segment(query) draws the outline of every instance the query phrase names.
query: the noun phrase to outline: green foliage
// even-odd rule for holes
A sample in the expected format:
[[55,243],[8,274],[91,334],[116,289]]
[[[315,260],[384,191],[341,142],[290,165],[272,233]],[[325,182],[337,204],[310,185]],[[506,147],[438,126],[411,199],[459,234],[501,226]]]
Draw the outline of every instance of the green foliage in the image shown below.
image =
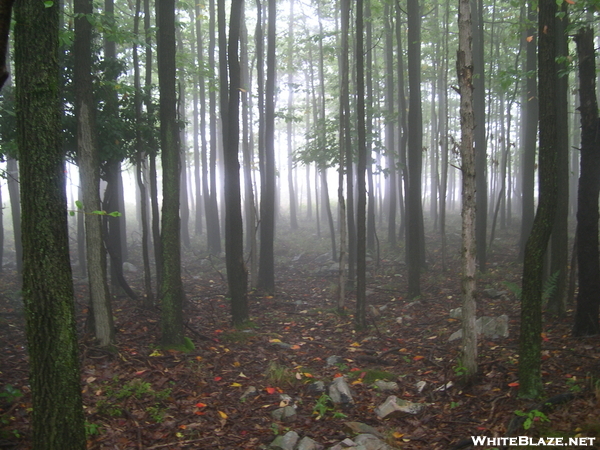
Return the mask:
[[6,403],[11,404],[15,402],[23,395],[21,391],[10,384],[6,384],[0,394],[0,399]]
[[530,429],[535,421],[546,422],[550,421],[548,417],[542,412],[538,410],[534,409],[527,412],[521,411],[515,411],[515,414],[522,417],[525,417],[525,420],[522,427],[526,430]]
[[92,423],[86,421],[84,425],[85,427],[86,436],[90,437],[91,436],[96,436],[100,434],[102,430],[102,429],[98,424]]
[[294,156],[295,162],[305,164],[316,163],[320,171],[334,166],[337,162],[339,154],[338,136],[339,128],[339,121],[334,117],[328,117],[324,120],[321,120],[306,133],[306,143]]
[[319,420],[325,416],[329,412],[331,412],[334,419],[342,419],[347,417],[346,415],[338,411],[336,412],[331,399],[327,394],[322,394],[317,400],[313,408],[313,414],[317,415],[315,420]]
[[108,213],[105,211],[94,211],[87,213],[83,210],[83,204],[81,201],[77,200],[75,202],[76,207],[78,208],[77,211],[73,210],[68,211],[70,216],[74,216],[76,212],[87,214],[91,214],[104,216],[119,217],[123,214],[119,213],[121,212],[115,211]]

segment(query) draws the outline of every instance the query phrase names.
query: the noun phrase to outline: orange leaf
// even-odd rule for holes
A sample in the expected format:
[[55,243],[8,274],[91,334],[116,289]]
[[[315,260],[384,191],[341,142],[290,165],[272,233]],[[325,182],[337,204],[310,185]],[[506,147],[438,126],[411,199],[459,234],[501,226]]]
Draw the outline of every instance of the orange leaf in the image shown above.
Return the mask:
[[565,0],[565,2],[571,5],[574,5],[575,3],[575,1],[571,0]]
[[195,405],[195,406],[199,408],[203,408],[207,406],[206,404],[200,402]]
[[222,377],[218,376],[214,378],[214,381],[218,381],[217,382],[222,380]]
[[304,372],[303,375],[308,378],[314,378],[312,374],[307,372]]
[[265,388],[265,389],[268,394],[274,394],[276,391],[276,389],[272,387],[269,387]]
[[289,348],[295,350],[297,349],[299,349],[302,348],[298,345],[293,345]]
[[218,412],[219,416],[223,419],[227,419],[228,417],[228,416],[225,412],[219,411]]
[[508,386],[511,387],[517,387],[519,386],[519,382],[517,381],[511,383],[509,383]]
[[197,415],[204,415],[205,413],[206,412],[199,411],[195,411],[194,414]]
[[339,373],[336,373],[334,376],[334,378],[343,377],[343,374]]
[[421,360],[425,358],[425,357],[421,355],[416,355],[418,356],[414,356],[413,359],[415,361]]
[[534,37],[533,36],[532,34],[531,36],[529,36],[526,38],[527,42],[532,42]]
[[353,368],[349,371],[354,372],[362,370],[359,368]]

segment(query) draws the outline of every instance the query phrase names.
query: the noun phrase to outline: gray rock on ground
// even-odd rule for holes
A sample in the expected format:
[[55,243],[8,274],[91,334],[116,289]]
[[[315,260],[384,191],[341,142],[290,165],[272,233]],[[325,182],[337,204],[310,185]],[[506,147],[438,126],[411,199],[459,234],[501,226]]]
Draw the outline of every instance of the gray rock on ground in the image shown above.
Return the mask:
[[354,400],[344,376],[342,376],[334,379],[329,388],[329,396],[334,404],[353,404]]
[[428,404],[422,403],[415,403],[400,399],[393,395],[392,395],[385,399],[387,400],[375,409],[375,412],[379,418],[391,417],[391,416],[408,414],[415,415],[422,411]]
[[272,450],[294,450],[295,447],[299,439],[299,435],[294,431],[290,431],[283,435],[277,436],[274,441],[270,444],[268,448]]

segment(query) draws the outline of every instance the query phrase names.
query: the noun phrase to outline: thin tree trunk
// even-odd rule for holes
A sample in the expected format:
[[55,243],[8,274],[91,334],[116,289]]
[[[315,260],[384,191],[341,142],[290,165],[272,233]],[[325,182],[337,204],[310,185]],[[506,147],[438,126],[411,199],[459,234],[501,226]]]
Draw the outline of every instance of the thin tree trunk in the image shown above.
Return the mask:
[[114,327],[106,271],[106,255],[103,244],[101,216],[92,212],[101,210],[99,193],[100,171],[100,159],[96,141],[95,112],[92,84],[92,60],[91,56],[92,34],[91,24],[85,16],[93,13],[92,0],[76,0],[74,4],[75,26],[74,55],[76,63],[74,69],[75,97],[75,112],[77,120],[77,139],[78,159],[83,196],[83,213],[85,217],[85,232],[89,290],[93,316],[94,334],[100,346],[108,346],[114,343]]
[[461,283],[462,305],[462,349],[461,364],[464,369],[464,376],[466,381],[472,381],[477,373],[477,336],[475,323],[476,313],[475,291],[476,287],[476,275],[475,196],[476,183],[475,168],[474,129],[475,123],[473,105],[473,77],[474,73],[473,64],[471,14],[471,5],[470,0],[461,0],[459,4],[459,50],[457,56],[457,62],[461,99],[460,109],[461,123],[461,145],[462,197],[462,249],[461,256],[462,276]]

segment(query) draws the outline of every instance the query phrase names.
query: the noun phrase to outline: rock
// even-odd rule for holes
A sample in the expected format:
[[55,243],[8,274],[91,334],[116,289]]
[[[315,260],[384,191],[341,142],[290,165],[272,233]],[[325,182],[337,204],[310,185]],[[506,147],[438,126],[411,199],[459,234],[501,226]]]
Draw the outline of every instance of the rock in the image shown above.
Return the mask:
[[325,447],[312,439],[306,436],[298,443],[296,450],[321,450]]
[[399,386],[396,382],[389,382],[381,380],[377,380],[374,384],[377,388],[383,391],[393,391],[398,390]]
[[342,376],[334,379],[334,380],[329,387],[329,395],[331,399],[334,404],[349,404],[354,403],[354,401],[348,385],[346,381],[344,376]]
[[258,394],[257,390],[255,386],[249,386],[244,392],[240,398],[240,400],[244,400],[248,398],[249,397],[253,397],[257,395]]
[[[501,337],[505,338],[509,336],[508,323],[508,315],[501,315],[497,317],[483,316],[476,320],[476,328],[477,334],[483,334],[485,337],[495,339]],[[449,338],[448,341],[456,340],[462,338],[462,329],[452,334]]]
[[450,317],[454,319],[462,319],[462,307],[456,307],[458,308],[451,309],[449,315],[450,313]]
[[383,434],[379,432],[376,428],[360,422],[345,422],[344,425],[349,431],[358,434],[370,434],[376,436],[380,438],[384,438]]
[[380,316],[380,312],[375,306],[371,305],[369,305],[369,310],[372,316],[374,317],[378,317]]
[[506,338],[509,336],[508,325],[508,315],[501,315],[497,317],[481,317],[481,334],[487,337],[495,339],[495,338],[502,337]]
[[357,444],[357,448],[361,448],[358,446],[362,446],[366,450],[393,450],[393,448],[387,444],[377,437],[371,434],[362,434],[355,437],[353,441]]
[[483,292],[488,298],[493,299],[497,299],[504,295],[505,295],[509,292],[505,291],[499,291],[495,289],[492,288],[488,289],[484,289]]
[[308,387],[309,392],[317,394],[321,394],[325,392],[325,386],[324,382],[320,380],[310,384]]
[[124,262],[122,266],[123,266],[123,270],[124,272],[133,273],[137,273],[138,271],[137,267],[131,263],[129,262]]
[[296,409],[291,406],[284,406],[286,407],[275,409],[277,410],[272,411],[271,415],[273,420],[277,421],[286,422],[293,422],[296,418]]
[[448,381],[447,383],[435,389],[434,391],[445,391],[453,386],[453,382],[452,381]]
[[389,417],[390,415],[407,414],[416,415],[428,405],[424,403],[417,403],[409,402],[392,395],[387,398],[385,402],[376,408],[375,411],[378,417],[383,418]]
[[329,367],[338,365],[343,363],[345,361],[344,360],[341,356],[333,355],[326,359],[326,366]]
[[274,450],[293,450],[297,443],[300,436],[294,431],[290,431],[283,435],[277,436],[274,441],[270,444],[268,448]]
[[424,380],[422,380],[418,382],[417,381],[416,385],[418,392],[421,393],[427,384]]

